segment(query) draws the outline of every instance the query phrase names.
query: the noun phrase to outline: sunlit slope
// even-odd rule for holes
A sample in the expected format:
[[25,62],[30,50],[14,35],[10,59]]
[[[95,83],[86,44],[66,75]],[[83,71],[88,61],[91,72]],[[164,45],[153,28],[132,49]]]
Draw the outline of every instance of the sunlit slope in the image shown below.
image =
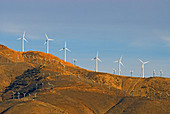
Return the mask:
[[[80,68],[62,60],[55,56],[41,52],[36,51],[22,52],[18,52],[8,48],[6,46],[0,45],[0,79],[1,97],[2,101],[0,104],[0,112],[9,113],[15,112],[20,113],[25,111],[25,113],[55,113],[55,111],[58,113],[86,114],[95,113],[99,114],[108,113],[136,113],[138,112],[142,114],[142,110],[145,109],[144,113],[160,113],[161,111],[164,113],[168,113],[170,106],[168,93],[170,93],[170,79],[161,77],[143,78],[120,76],[107,73],[95,72]],[[30,109],[29,111],[26,109]]]
[[38,101],[29,101],[27,102],[18,102],[14,105],[3,111],[4,114],[29,114],[33,113],[40,114],[45,114],[49,113],[54,114],[68,114],[68,113],[55,106],[51,105],[51,104]]

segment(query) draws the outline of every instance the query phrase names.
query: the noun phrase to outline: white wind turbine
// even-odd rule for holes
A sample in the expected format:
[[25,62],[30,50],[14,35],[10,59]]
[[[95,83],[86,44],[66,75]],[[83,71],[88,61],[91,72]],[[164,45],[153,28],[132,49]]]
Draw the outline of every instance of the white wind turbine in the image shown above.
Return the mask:
[[130,70],[131,78],[132,76],[132,75],[134,71],[132,70]]
[[60,49],[59,51],[65,50],[64,51],[64,60],[66,63],[66,51],[72,52],[66,47],[66,41],[65,43],[65,47]]
[[17,39],[18,40],[22,40],[22,52],[24,52],[24,41],[28,42],[25,38],[25,32],[24,32],[22,37]]
[[144,79],[144,64],[148,63],[149,61],[144,62],[140,59],[138,57],[139,60],[142,64],[142,75]]
[[74,59],[73,57],[73,61],[74,65],[76,65],[77,59]]
[[98,52],[97,50],[97,54],[95,58],[91,59],[92,60],[96,60],[96,67],[95,65],[96,69],[95,67],[97,73],[98,71],[98,59],[101,63],[102,62],[98,57]]
[[124,66],[122,62],[121,63],[122,57],[122,55],[118,61],[114,61],[114,62],[118,62],[118,71],[119,71],[118,73],[120,76],[121,72],[121,65]]
[[46,33],[45,32],[46,40],[44,44],[45,45],[46,43],[47,47],[46,46],[47,50],[46,49],[47,52],[45,53],[49,53],[49,41],[54,39],[49,39]]
[[161,71],[160,69],[160,77],[162,77],[163,73],[162,69]]
[[116,71],[113,67],[113,74],[117,73],[116,72]]

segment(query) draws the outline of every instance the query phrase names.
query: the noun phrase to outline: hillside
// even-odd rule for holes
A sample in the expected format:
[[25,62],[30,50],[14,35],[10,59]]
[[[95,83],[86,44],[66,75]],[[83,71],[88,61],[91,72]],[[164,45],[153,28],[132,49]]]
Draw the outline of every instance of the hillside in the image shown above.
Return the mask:
[[167,114],[170,113],[170,106],[169,97],[168,93],[170,93],[170,79],[161,77],[142,78],[122,76],[115,75],[107,73],[95,72],[80,68],[62,60],[55,56],[41,52],[36,51],[20,52],[15,51],[5,46],[0,45],[0,85],[1,93],[0,112],[9,114],[12,113],[34,113],[38,114],[47,113],[63,113],[80,114],[78,113],[87,114],[94,114],[92,113],[101,114],[105,113],[107,114],[118,113],[116,114],[125,113],[131,113],[148,114],[152,113],[156,114],[163,113]]

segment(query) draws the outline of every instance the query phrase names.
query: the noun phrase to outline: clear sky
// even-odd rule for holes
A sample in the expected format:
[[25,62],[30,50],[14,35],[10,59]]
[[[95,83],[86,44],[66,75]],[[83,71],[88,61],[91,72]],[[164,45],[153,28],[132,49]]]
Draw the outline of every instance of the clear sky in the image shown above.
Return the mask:
[[24,31],[26,31],[26,38],[29,42],[25,44],[25,51],[35,50],[46,52],[46,47],[44,44],[46,38],[44,34],[47,33],[48,37],[55,40],[50,42],[50,53],[64,60],[63,52],[59,52],[59,49],[63,47],[66,40],[67,42],[67,46],[72,52],[67,53],[67,61],[73,63],[73,58],[77,58],[77,65],[86,69],[95,70],[95,61],[90,60],[96,56],[97,50],[99,53],[99,57],[102,61],[99,65],[99,71],[112,73],[113,68],[117,69],[118,65],[112,61],[118,60],[122,55],[123,57],[122,61],[124,65],[122,68],[122,74],[126,75],[130,75],[130,70],[134,70],[134,75],[141,76],[141,64],[137,57],[145,61],[149,61],[151,62],[145,65],[145,76],[151,76],[154,69],[156,70],[156,74],[158,75],[161,68],[166,76],[170,76],[170,52],[170,0],[0,0],[0,43],[5,45],[17,51],[21,51],[21,41],[17,40],[17,38],[21,37]]

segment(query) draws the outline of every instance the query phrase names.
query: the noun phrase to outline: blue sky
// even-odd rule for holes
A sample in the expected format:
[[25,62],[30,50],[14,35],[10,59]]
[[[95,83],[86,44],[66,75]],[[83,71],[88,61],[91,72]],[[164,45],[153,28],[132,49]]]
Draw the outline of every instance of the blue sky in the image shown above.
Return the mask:
[[0,43],[5,45],[15,50],[21,51],[21,41],[15,40],[20,37],[21,37],[24,31],[26,31],[26,38],[29,42],[25,44],[25,51],[36,50],[45,52],[46,48],[44,44],[45,40],[45,36],[44,33],[47,33],[48,37],[54,39],[54,41],[50,43],[50,53],[57,56],[62,59],[64,59],[63,52],[57,51],[64,46],[64,42],[67,41],[67,46],[72,52],[68,53],[68,61],[72,63],[74,58],[78,58],[77,65],[87,69],[94,70],[95,63],[90,59],[96,56],[96,52],[99,51],[99,57],[103,62],[99,64],[99,71],[112,73],[113,66],[117,70],[117,63],[112,62],[118,60],[122,55],[123,57],[122,62],[124,63],[124,67],[122,67],[122,74],[129,75],[130,70],[134,70],[134,75],[141,76],[141,64],[138,57],[144,61],[151,61],[145,67],[145,76],[151,76],[154,69],[155,69],[158,76],[161,68],[166,76],[170,76],[170,54],[170,0],[35,0],[8,0],[4,1],[0,0]]

